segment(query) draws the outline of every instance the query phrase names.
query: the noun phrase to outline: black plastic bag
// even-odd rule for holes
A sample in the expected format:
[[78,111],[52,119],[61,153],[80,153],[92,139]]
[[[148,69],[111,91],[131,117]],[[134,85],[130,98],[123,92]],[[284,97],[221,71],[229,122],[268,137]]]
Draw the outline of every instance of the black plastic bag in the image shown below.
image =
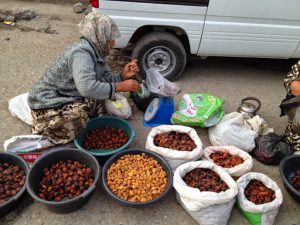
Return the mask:
[[281,115],[279,116],[283,116],[287,115],[290,117],[289,115],[289,111],[296,108],[300,106],[300,96],[296,96],[296,97],[292,95],[286,95],[286,98],[282,100],[281,104],[279,106],[281,110]]
[[154,98],[158,97],[158,95],[151,92],[149,96],[145,98],[141,98],[137,93],[131,93],[131,97],[134,103],[140,111],[145,112],[148,106]]
[[292,155],[293,151],[291,146],[284,142],[285,137],[284,136],[280,136],[274,133],[270,133],[268,134],[263,136],[259,136],[255,141],[256,142],[256,146],[252,153],[256,159],[265,164],[275,165],[279,164],[281,160],[287,156]]

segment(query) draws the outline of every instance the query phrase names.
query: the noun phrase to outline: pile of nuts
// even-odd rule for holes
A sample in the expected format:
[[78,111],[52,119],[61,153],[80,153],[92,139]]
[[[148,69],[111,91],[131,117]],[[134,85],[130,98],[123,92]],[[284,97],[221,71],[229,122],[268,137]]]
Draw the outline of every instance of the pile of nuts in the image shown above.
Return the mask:
[[248,184],[244,190],[244,193],[247,199],[257,205],[267,203],[273,201],[276,197],[275,192],[271,189],[265,186],[261,181],[254,179],[252,179]]
[[214,162],[216,164],[219,166],[226,168],[231,168],[235,166],[243,163],[245,161],[240,156],[236,155],[232,155],[227,151],[221,151],[217,152],[210,154],[210,157]]
[[106,179],[109,189],[120,198],[128,201],[135,202],[147,202],[152,200],[158,197],[163,193],[167,186],[167,173],[158,162],[158,161],[144,153],[140,154],[127,154],[119,158],[116,162],[112,164],[108,170]]
[[217,173],[209,169],[203,168],[197,168],[187,173],[183,178],[184,182],[189,186],[194,188],[198,188],[201,192],[207,191],[214,192],[220,193],[218,192],[226,191],[228,188],[227,184],[223,181]]
[[24,185],[26,181],[26,175],[22,168],[18,166],[14,166],[9,164],[10,163],[0,163],[0,205],[3,204],[18,193]]
[[295,174],[290,180],[291,185],[299,192],[300,192],[300,170],[297,170],[295,173]]
[[81,163],[77,161],[68,160],[66,161],[60,161],[49,168],[43,169],[43,176],[39,186],[38,195],[41,198],[50,201],[57,201],[57,202],[74,198],[78,196],[86,190],[93,184],[94,180],[94,174],[92,169]]
[[89,131],[85,136],[83,140],[83,145],[84,149],[92,149],[90,148],[99,149],[117,149],[124,145],[128,140],[128,136],[126,134],[123,130],[119,128],[119,129],[107,127],[103,128],[97,128]]
[[163,133],[157,134],[154,138],[154,144],[159,147],[170,148],[168,149],[183,151],[191,151],[195,149],[196,148],[196,144],[195,143],[188,134],[184,133],[180,133],[175,131],[173,131],[169,133]]

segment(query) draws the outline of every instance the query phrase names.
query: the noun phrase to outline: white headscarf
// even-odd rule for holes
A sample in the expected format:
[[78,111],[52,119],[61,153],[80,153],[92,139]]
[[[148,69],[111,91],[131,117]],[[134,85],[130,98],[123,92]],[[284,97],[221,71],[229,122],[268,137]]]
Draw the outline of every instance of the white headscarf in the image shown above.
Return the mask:
[[93,42],[96,46],[98,50],[101,57],[104,58],[108,56],[109,52],[108,45],[109,41],[114,40],[120,37],[121,36],[118,28],[115,22],[108,16],[104,14],[98,13],[94,13],[92,12],[85,16],[82,21],[78,24],[79,28],[79,32],[81,36],[86,38]]

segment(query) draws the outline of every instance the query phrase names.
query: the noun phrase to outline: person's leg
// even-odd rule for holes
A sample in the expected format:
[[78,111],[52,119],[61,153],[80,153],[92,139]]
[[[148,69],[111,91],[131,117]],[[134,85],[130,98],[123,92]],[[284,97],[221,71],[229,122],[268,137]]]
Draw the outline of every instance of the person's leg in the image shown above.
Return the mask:
[[286,142],[292,146],[294,151],[297,153],[299,152],[300,154],[300,135],[298,134],[294,131],[293,132],[292,125],[292,121],[289,120],[288,123],[288,125],[285,131],[286,137]]
[[84,102],[87,106],[89,110],[89,117],[92,118],[100,117],[106,115],[105,104],[103,100],[91,99],[86,99],[88,98],[84,99]]
[[52,144],[65,144],[73,140],[84,128],[86,124],[90,117],[90,113],[88,105],[86,103],[76,102],[55,109],[37,110],[32,111],[33,121],[32,133],[46,136]]

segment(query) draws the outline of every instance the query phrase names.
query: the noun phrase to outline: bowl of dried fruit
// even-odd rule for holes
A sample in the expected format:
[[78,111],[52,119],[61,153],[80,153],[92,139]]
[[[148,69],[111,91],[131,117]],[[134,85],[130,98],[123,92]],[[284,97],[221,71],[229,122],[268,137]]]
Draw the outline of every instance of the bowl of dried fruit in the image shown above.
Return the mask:
[[24,196],[26,192],[26,178],[29,172],[29,168],[27,163],[20,157],[14,154],[1,152],[0,155],[0,216],[4,215],[15,209],[20,202]]
[[82,207],[90,198],[96,189],[96,185],[100,177],[100,167],[98,161],[92,155],[85,151],[76,149],[65,149],[61,150],[55,150],[45,154],[38,159],[30,170],[27,180],[27,189],[30,195],[36,200],[44,204],[51,211],[57,213],[68,213],[76,210]]
[[293,155],[295,156],[290,156],[283,159],[280,164],[280,173],[283,180],[284,185],[289,193],[296,201],[300,203],[300,155]]
[[89,121],[84,130],[80,134],[79,136],[75,138],[74,143],[77,148],[87,150],[98,159],[100,163],[104,163],[110,156],[120,151],[128,148],[131,143],[134,139],[136,134],[134,129],[130,123],[123,119],[116,117],[108,116],[100,117]]
[[107,194],[113,199],[123,205],[136,207],[150,205],[160,200],[166,196],[172,188],[173,178],[172,171],[169,165],[164,158],[157,154],[145,149],[131,149],[129,150],[125,150],[116,154],[109,159],[105,164],[102,171],[102,183]]

